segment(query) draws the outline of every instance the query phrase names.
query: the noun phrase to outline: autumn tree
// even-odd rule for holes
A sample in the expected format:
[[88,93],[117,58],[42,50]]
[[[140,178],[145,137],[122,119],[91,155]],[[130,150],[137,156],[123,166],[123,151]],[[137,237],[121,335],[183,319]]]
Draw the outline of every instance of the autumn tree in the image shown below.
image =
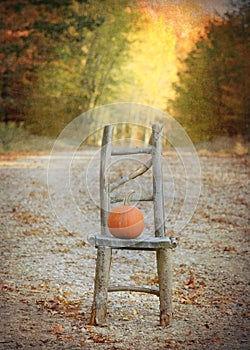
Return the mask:
[[[98,105],[114,101],[118,96],[119,86],[124,85],[129,81],[129,77],[122,72],[123,63],[128,59],[128,49],[130,41],[127,33],[136,30],[137,24],[136,19],[138,15],[136,11],[132,11],[127,0],[118,1],[112,0],[83,2],[73,1],[70,8],[79,16],[91,19],[95,25],[91,27],[81,27],[77,26],[78,21],[65,29],[62,36],[55,49],[56,57],[40,71],[35,87],[31,92],[31,99],[27,106],[28,124],[32,131],[47,134],[55,134],[77,115]],[[69,19],[65,18],[66,24]]]
[[179,75],[180,80],[175,86],[177,97],[173,103],[173,114],[185,127],[194,140],[202,140],[210,138],[216,135],[232,135],[249,132],[249,65],[247,59],[249,56],[249,22],[250,16],[249,7],[246,1],[242,1],[240,7],[233,7],[233,11],[226,14],[224,18],[218,18],[209,24],[206,31],[206,35],[200,39],[185,61],[186,70]]
[[36,81],[40,71],[42,69],[52,62],[58,62],[65,54],[61,46],[70,41],[72,54],[81,48],[82,34],[85,28],[90,31],[97,27],[102,23],[102,19],[96,16],[90,17],[89,13],[77,12],[77,1],[65,0],[58,0],[52,1],[42,0],[38,1],[34,0],[9,0],[0,2],[0,56],[1,60],[0,77],[0,102],[2,114],[1,120],[6,121],[13,119],[22,121],[25,117],[24,112],[24,103],[27,97],[30,98],[29,92],[33,90]]
[[163,1],[160,0],[148,1],[139,0],[141,15],[139,29],[135,32],[129,33],[132,43],[130,46],[130,59],[123,68],[132,77],[129,89],[126,85],[121,87],[120,92],[120,99],[139,102],[165,109],[169,99],[173,99],[175,95],[173,87],[173,83],[177,81],[177,73],[183,67],[180,63],[187,55],[194,45],[208,20],[209,16],[201,5],[202,1],[188,0],[177,2],[173,0]]

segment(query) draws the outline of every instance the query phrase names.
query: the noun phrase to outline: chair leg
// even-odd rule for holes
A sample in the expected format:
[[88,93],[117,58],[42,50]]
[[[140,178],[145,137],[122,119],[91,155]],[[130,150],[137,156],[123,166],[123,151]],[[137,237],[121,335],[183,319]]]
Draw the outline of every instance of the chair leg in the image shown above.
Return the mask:
[[90,320],[90,325],[102,325],[105,321],[107,311],[108,289],[108,285],[110,272],[111,258],[112,252],[111,248],[100,247],[102,248],[98,248],[96,266],[95,285],[94,294],[94,298],[93,302],[91,315]]
[[168,326],[170,324],[172,316],[172,253],[171,249],[159,249],[156,254],[157,256],[157,266],[159,283],[160,303],[160,325],[164,326]]

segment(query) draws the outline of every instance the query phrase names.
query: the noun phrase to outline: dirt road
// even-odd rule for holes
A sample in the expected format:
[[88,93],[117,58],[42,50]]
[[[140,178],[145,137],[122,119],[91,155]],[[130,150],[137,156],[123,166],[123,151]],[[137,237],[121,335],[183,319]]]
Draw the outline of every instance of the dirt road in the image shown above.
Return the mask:
[[[80,233],[68,231],[62,227],[53,213],[47,190],[47,173],[48,157],[45,155],[6,159],[0,161],[1,195],[1,278],[0,285],[1,307],[1,322],[0,349],[111,349],[135,349],[139,350],[152,349],[249,349],[249,254],[248,207],[249,203],[248,166],[246,157],[210,155],[200,156],[202,175],[202,187],[199,204],[193,218],[181,233],[179,244],[174,253],[174,263],[173,300],[174,312],[172,324],[168,329],[158,326],[158,297],[151,295],[124,292],[110,293],[109,298],[107,323],[105,327],[88,326],[93,294],[93,284],[96,252],[94,248],[86,244],[86,237]],[[157,285],[154,252],[114,252],[111,278],[113,282],[125,281],[140,285]],[[86,192],[82,188],[78,193],[82,211],[86,219],[84,224],[87,232],[93,230],[93,222],[98,220],[98,209]],[[86,152],[81,165],[87,166],[93,154],[92,150]]]

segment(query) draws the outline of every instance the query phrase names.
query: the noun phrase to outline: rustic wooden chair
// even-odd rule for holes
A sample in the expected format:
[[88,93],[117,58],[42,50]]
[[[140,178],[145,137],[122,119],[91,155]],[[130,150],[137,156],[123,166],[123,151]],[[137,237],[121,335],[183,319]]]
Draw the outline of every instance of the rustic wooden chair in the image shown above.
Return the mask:
[[[95,278],[94,297],[90,321],[90,325],[101,325],[105,323],[107,307],[108,292],[121,291],[127,290],[150,293],[159,296],[160,304],[160,325],[168,326],[171,320],[172,314],[172,264],[171,260],[172,252],[172,248],[176,248],[176,240],[172,237],[166,237],[165,232],[164,206],[163,187],[161,160],[162,144],[161,127],[158,123],[152,126],[152,146],[140,148],[138,147],[129,147],[125,148],[117,147],[112,147],[113,132],[114,126],[108,125],[104,127],[101,152],[100,175],[100,203],[101,231],[100,235],[89,236],[89,240],[97,249],[96,273]],[[154,204],[154,232],[152,237],[143,239],[122,239],[111,237],[107,225],[107,221],[110,208],[110,193],[113,189],[126,182],[146,172],[152,166],[153,188],[153,195],[151,198]],[[110,269],[113,249],[122,249],[145,250],[156,251],[157,267],[159,285],[158,289],[134,287],[132,286],[109,286]],[[145,153],[153,155],[149,161],[130,175],[121,178],[115,183],[110,183],[109,174],[112,155],[118,155],[137,154],[139,153]]]

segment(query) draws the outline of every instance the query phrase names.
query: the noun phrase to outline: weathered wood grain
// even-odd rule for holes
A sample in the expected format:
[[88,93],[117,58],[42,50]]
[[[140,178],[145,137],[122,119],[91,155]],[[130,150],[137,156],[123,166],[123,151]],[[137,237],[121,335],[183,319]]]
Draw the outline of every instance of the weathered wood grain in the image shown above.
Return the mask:
[[[120,147],[112,149],[112,142],[113,126],[109,125],[104,128],[103,142],[101,152],[100,175],[100,193],[101,215],[101,235],[90,235],[88,241],[97,247],[97,255],[94,299],[90,321],[90,324],[100,325],[104,323],[107,309],[107,296],[108,292],[123,291],[135,291],[155,294],[160,298],[160,325],[169,326],[172,316],[172,249],[176,247],[177,243],[174,238],[166,236],[165,230],[163,180],[161,163],[162,143],[162,136],[161,138],[162,127],[158,124],[152,125],[152,147],[140,148],[122,148]],[[129,181],[145,173],[152,166],[153,177],[153,196],[146,196],[145,200],[153,200],[154,204],[154,224],[155,228],[154,237],[148,237],[145,239],[136,239],[128,240],[115,238],[109,235],[107,224],[108,215],[110,208],[110,201],[116,202],[122,200],[116,196],[110,197],[110,192]],[[155,250],[156,254],[159,285],[159,289],[129,286],[108,286],[112,249]],[[122,177],[110,185],[109,178],[109,172],[111,159],[111,155],[117,155],[134,154],[137,153],[151,153],[152,157],[142,166]],[[132,200],[141,200],[138,198],[132,198]]]
[[144,239],[121,239],[113,237],[108,237],[100,235],[96,235],[94,243],[96,247],[104,246],[113,248],[114,249],[123,249],[146,250],[156,250],[162,248],[167,248],[171,249],[176,247],[176,242],[171,240],[171,238],[167,237],[148,237]]
[[164,201],[162,173],[161,159],[162,145],[162,140],[161,133],[162,127],[158,124],[154,124],[152,127],[152,147],[153,145],[152,154],[152,160],[153,182],[153,188],[154,210],[155,236],[160,237],[164,236],[165,232],[164,221],[165,223],[164,210]]
[[[130,202],[137,202],[141,201],[144,202],[149,201],[153,201],[153,196],[151,195],[145,196],[147,195],[143,196],[140,196],[140,197],[135,194],[136,195],[134,195],[130,198]],[[123,202],[124,200],[124,196],[123,198],[118,196],[112,196],[110,197],[111,203]]]
[[122,155],[139,154],[143,153],[146,154],[151,154],[152,152],[152,147],[114,147],[112,150],[112,155]]
[[149,159],[147,162],[140,167],[138,168],[134,171],[125,175],[117,180],[117,181],[110,184],[110,192],[111,192],[119,187],[124,184],[131,180],[136,178],[136,177],[140,176],[150,169],[150,168],[152,165],[152,159]]
[[[161,161],[162,147],[162,134],[161,136],[162,127],[158,124],[154,124],[152,128],[152,141],[153,147],[152,154],[153,166],[152,164],[153,174],[153,185],[154,207],[155,233],[156,237],[163,237],[165,234],[165,225],[164,204],[163,181]],[[172,316],[172,254],[171,249],[163,248],[156,250],[157,266],[159,285],[160,309],[160,325],[168,326],[170,324]]]
[[[96,270],[95,277],[94,298],[90,320],[90,325],[99,325],[104,324],[107,310],[108,287],[112,252],[110,247],[99,246],[97,253]],[[104,237],[108,234],[107,222],[108,214],[110,209],[109,192],[109,175],[111,158],[112,140],[114,126],[109,125],[104,127],[102,146],[101,152],[100,175],[100,210],[101,232]]]
[[108,292],[128,291],[142,292],[143,293],[153,294],[157,296],[159,296],[159,290],[155,288],[142,287],[127,285],[121,285],[117,286],[111,286],[108,288]]

